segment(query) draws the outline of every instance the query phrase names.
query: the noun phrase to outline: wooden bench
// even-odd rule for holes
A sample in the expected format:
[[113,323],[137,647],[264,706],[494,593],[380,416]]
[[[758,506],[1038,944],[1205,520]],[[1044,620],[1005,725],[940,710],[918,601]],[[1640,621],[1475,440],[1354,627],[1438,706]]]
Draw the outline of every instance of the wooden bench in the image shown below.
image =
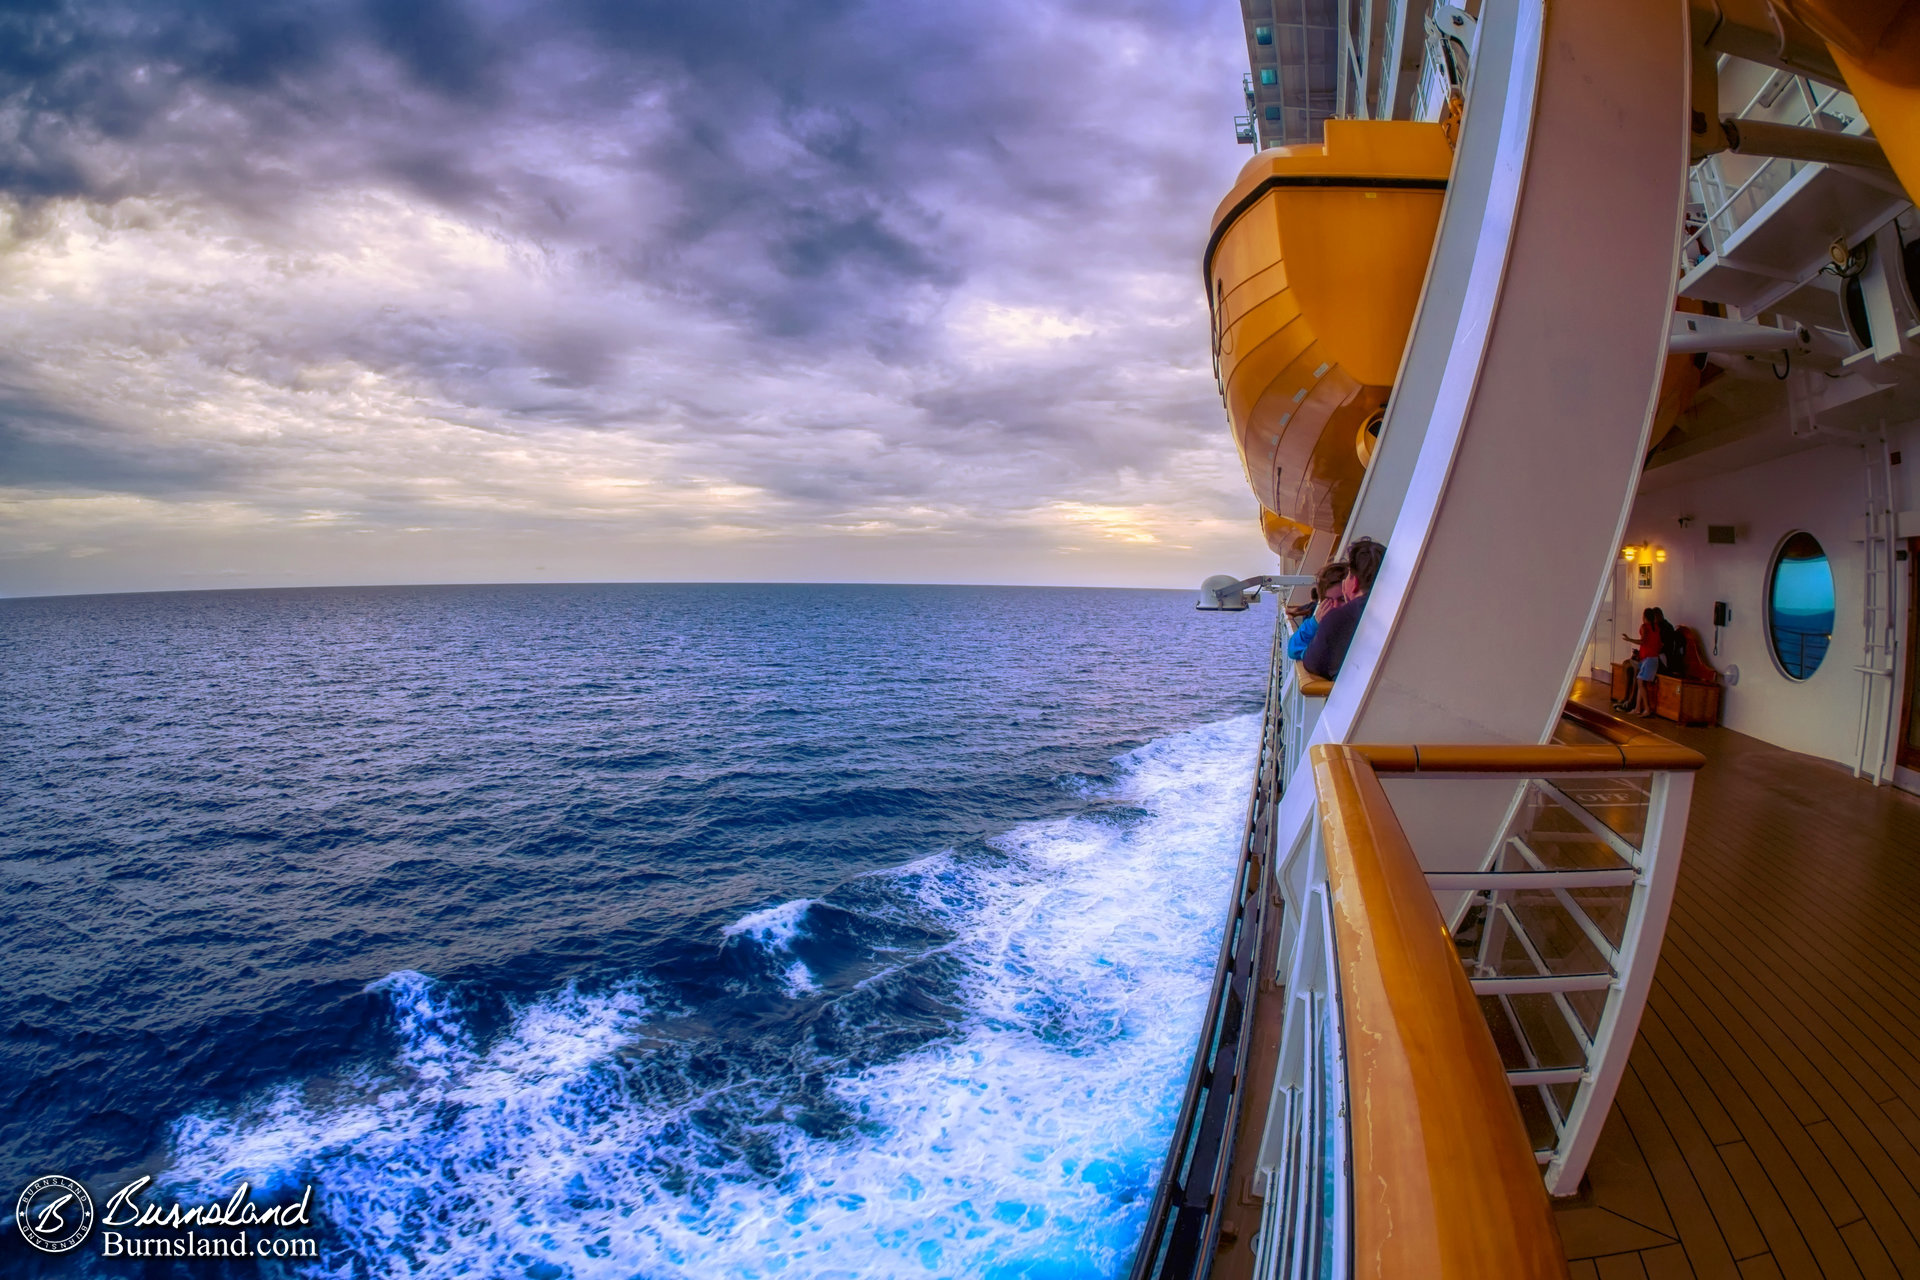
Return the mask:
[[1658,717],[1686,725],[1716,725],[1720,720],[1722,688],[1719,684],[1661,674],[1656,681],[1655,713]]
[[[1684,725],[1714,725],[1720,722],[1722,686],[1699,650],[1698,637],[1690,628],[1681,628],[1689,646],[1689,667],[1710,674],[1712,678],[1696,678],[1662,674],[1656,678],[1654,711],[1656,716]],[[1630,702],[1635,698],[1634,685],[1638,661],[1631,659],[1613,664],[1611,687],[1612,699],[1616,702]]]

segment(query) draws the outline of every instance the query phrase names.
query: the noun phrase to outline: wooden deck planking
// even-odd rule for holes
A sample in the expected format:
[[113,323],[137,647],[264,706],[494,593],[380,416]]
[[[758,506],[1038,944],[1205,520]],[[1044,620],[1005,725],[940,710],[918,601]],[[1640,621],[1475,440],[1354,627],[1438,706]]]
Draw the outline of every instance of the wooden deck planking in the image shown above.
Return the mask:
[[[1920,1194],[1910,1176],[1915,1153],[1898,1131],[1883,1121],[1876,1129],[1861,1116],[1883,1116],[1883,1112],[1848,1074],[1843,1058],[1832,1051],[1817,1028],[1777,1021],[1749,992],[1764,969],[1746,970],[1709,962],[1697,970],[1704,981],[1718,985],[1718,993],[1746,1022],[1756,1042],[1765,1045],[1783,1067],[1802,1077],[1823,1118],[1809,1126],[1810,1131],[1822,1123],[1845,1134],[1845,1144],[1820,1143],[1838,1169],[1836,1149],[1856,1158],[1873,1179],[1867,1186],[1880,1192],[1873,1205],[1861,1203],[1872,1218],[1881,1199],[1886,1203],[1881,1211],[1896,1232],[1905,1238],[1916,1268],[1920,1268],[1920,1245],[1900,1222],[1902,1218],[1920,1222]],[[1853,1188],[1855,1200],[1863,1200],[1858,1185]]]
[[1719,729],[1687,729],[1658,722],[1657,730],[1709,756],[1699,777],[1673,911],[1646,1015],[1582,1196],[1558,1210],[1575,1277],[1778,1277],[1920,1277],[1920,929],[1920,798],[1873,787],[1836,766]]
[[[1863,1057],[1858,1065],[1879,1078],[1877,1099],[1883,1101],[1899,1095],[1911,1096],[1920,1085],[1920,1057],[1911,1046],[1883,1044],[1874,1033],[1886,1017],[1920,1017],[1920,1013],[1878,1001],[1876,990],[1884,982],[1880,972],[1851,970],[1856,986],[1835,990],[1834,978],[1850,972],[1844,968],[1830,971],[1830,957],[1818,955],[1817,939],[1803,936],[1793,915],[1764,903],[1744,902],[1735,907],[1724,899],[1704,900],[1698,896],[1681,908],[1693,927],[1688,930],[1731,940],[1738,951],[1751,953],[1745,942],[1754,924],[1764,923],[1779,931],[1780,954],[1794,963],[1776,989],[1783,998],[1801,1002],[1804,1014],[1824,1023]],[[1739,881],[1716,880],[1703,870],[1699,888],[1739,889]]]
[[[1740,954],[1752,955],[1749,938],[1755,923],[1777,930],[1778,955],[1794,963],[1775,990],[1783,1000],[1799,1004],[1799,1014],[1824,1023],[1860,1057],[1854,1072],[1864,1080],[1863,1069],[1874,1077],[1877,1101],[1914,1093],[1920,1085],[1920,1058],[1912,1046],[1882,1044],[1875,1034],[1886,1017],[1906,1017],[1909,1011],[1897,1004],[1881,1003],[1874,990],[1883,982],[1881,973],[1852,971],[1858,986],[1835,991],[1834,979],[1849,970],[1830,970],[1830,957],[1818,955],[1820,940],[1802,935],[1792,913],[1765,903],[1747,901],[1735,906],[1724,898],[1710,899],[1697,895],[1676,910],[1688,920],[1688,932],[1722,939]],[[1703,889],[1736,890],[1741,886],[1703,871],[1696,886]]]

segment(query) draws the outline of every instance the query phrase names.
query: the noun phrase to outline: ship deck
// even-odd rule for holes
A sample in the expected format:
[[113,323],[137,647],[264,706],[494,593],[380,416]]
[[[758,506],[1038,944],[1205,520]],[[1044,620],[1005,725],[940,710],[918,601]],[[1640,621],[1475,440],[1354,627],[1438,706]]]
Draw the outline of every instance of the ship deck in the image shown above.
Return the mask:
[[[1920,926],[1920,798],[1852,778],[1845,768],[1724,729],[1691,729],[1653,721],[1655,730],[1708,756],[1699,774],[1672,915],[1639,1034],[1580,1197],[1556,1208],[1574,1280],[1920,1276]],[[1605,689],[1583,683],[1575,696],[1604,706]]]

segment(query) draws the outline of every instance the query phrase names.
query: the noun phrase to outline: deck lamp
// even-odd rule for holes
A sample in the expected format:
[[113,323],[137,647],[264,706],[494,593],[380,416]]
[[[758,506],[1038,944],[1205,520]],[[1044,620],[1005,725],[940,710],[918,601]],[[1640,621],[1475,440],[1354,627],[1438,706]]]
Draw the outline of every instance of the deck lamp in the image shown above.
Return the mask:
[[1257,599],[1261,590],[1311,585],[1317,580],[1311,575],[1261,575],[1242,580],[1225,574],[1211,576],[1203,582],[1195,608],[1204,611],[1244,611]]

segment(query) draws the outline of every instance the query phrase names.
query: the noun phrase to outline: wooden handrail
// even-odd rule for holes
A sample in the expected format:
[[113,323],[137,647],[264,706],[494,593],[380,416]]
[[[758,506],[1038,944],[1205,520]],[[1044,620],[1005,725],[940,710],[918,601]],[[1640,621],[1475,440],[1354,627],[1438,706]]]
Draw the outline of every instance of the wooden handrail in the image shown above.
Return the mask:
[[1612,742],[1623,746],[1658,744],[1671,747],[1678,745],[1665,738],[1612,712],[1570,699],[1564,705],[1561,718],[1573,721]]
[[1604,711],[1569,701],[1562,714],[1607,740],[1596,744],[1472,744],[1468,745],[1356,744],[1349,748],[1362,756],[1376,773],[1469,773],[1535,775],[1540,774],[1693,771],[1705,766],[1705,756]]
[[1310,749],[1323,830],[1341,987],[1351,1148],[1353,1276],[1357,1280],[1402,1280],[1406,1277],[1568,1277],[1569,1270],[1531,1146],[1497,1051],[1424,875],[1363,749],[1321,744]]
[[1300,661],[1295,660],[1294,665],[1295,686],[1304,697],[1325,698],[1331,694],[1333,687],[1333,680],[1316,675],[1307,670]]

